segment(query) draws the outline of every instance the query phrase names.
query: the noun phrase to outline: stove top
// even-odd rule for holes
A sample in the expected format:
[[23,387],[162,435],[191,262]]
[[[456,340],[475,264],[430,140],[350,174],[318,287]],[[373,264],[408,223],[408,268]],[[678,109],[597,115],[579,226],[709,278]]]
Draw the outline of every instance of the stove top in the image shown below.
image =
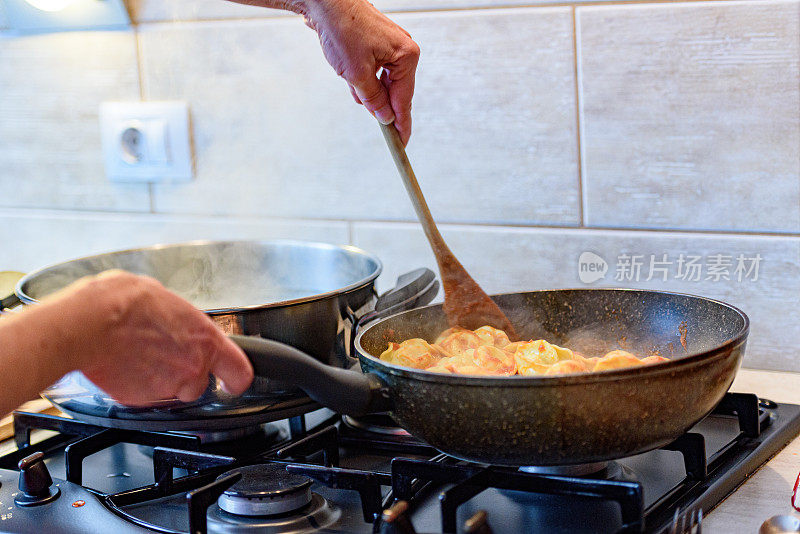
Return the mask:
[[[490,466],[457,460],[440,453],[393,427],[385,416],[347,422],[327,411],[297,417],[240,435],[219,436],[207,443],[198,435],[105,428],[70,419],[19,412],[15,414],[15,438],[19,449],[0,457],[0,532],[103,533],[250,533],[323,532],[327,533],[558,532],[662,532],[669,528],[675,513],[689,509],[707,512],[800,432],[800,406],[774,403],[751,394],[728,393],[713,413],[668,446],[639,455],[598,464],[555,468]],[[46,438],[30,445],[31,431]]]

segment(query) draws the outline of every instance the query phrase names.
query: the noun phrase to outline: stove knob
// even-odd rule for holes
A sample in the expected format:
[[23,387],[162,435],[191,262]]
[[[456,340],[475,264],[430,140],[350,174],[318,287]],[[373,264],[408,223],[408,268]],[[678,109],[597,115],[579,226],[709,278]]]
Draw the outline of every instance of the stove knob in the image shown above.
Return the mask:
[[34,506],[44,504],[54,500],[59,496],[60,492],[59,488],[53,485],[53,482],[49,472],[44,462],[44,456],[42,452],[38,452],[21,459],[18,465],[20,472],[18,485],[21,492],[15,497],[16,504],[20,506]]
[[408,516],[409,506],[408,502],[404,501],[398,501],[389,508],[383,511],[382,518],[381,534],[417,534]]
[[484,510],[480,510],[466,521],[464,530],[465,534],[493,534],[487,520],[487,514]]

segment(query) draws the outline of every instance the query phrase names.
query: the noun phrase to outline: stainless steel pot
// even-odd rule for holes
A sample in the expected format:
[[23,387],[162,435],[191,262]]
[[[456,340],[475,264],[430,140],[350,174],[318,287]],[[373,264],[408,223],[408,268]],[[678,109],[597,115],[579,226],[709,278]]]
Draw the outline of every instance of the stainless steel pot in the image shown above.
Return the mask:
[[[207,313],[226,333],[256,336],[276,340],[295,347],[331,367],[350,367],[357,361],[348,355],[354,324],[369,311],[373,313],[376,302],[374,283],[383,268],[378,258],[356,247],[293,241],[250,241],[216,242],[201,241],[120,251],[69,261],[35,271],[22,278],[15,288],[16,299],[29,305],[83,277],[111,269],[120,269],[153,277]],[[74,416],[103,426],[177,430],[189,429],[228,428],[296,415],[315,409],[317,405],[297,389],[269,379],[257,378],[243,397],[233,398],[225,394],[213,376],[205,394],[195,403],[182,403],[174,399],[165,399],[143,408],[121,406],[77,372],[68,375],[44,393],[45,397]],[[412,305],[423,304],[401,291],[388,295],[383,307],[398,311],[398,296]],[[431,293],[433,274],[428,271],[426,289]]]

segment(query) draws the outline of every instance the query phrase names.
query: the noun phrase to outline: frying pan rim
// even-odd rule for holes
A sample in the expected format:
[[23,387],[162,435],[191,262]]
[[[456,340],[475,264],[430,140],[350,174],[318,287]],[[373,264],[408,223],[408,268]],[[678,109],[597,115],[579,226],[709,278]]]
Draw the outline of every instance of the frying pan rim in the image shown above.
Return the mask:
[[288,306],[307,303],[345,294],[358,289],[375,280],[381,273],[383,269],[383,263],[377,256],[359,247],[352,245],[339,245],[317,241],[309,241],[290,239],[272,239],[256,240],[252,239],[226,240],[202,239],[175,243],[161,243],[153,245],[108,251],[103,253],[86,255],[47,265],[36,269],[24,275],[15,285],[14,292],[24,304],[34,304],[40,301],[28,295],[23,289],[24,284],[45,271],[70,263],[117,254],[131,253],[144,250],[157,250],[189,246],[232,244],[242,244],[246,243],[257,244],[299,245],[311,248],[344,250],[366,258],[374,262],[376,266],[369,275],[356,282],[340,288],[304,297],[245,306],[201,309],[206,315],[218,315]]
[[430,382],[447,383],[456,385],[530,387],[548,387],[558,385],[569,385],[638,378],[644,375],[653,376],[701,364],[718,356],[722,356],[746,342],[749,333],[750,319],[740,308],[720,300],[687,293],[631,288],[598,287],[596,288],[562,288],[503,293],[490,295],[492,297],[499,297],[533,293],[580,292],[629,292],[686,297],[713,303],[732,310],[740,316],[743,321],[743,325],[736,335],[722,344],[707,350],[656,364],[593,372],[564,375],[510,376],[483,376],[436,373],[429,371],[402,367],[387,363],[367,352],[361,345],[361,338],[373,328],[398,316],[430,308],[441,307],[440,303],[397,313],[366,325],[357,335],[355,344],[360,361],[380,372],[404,378]]

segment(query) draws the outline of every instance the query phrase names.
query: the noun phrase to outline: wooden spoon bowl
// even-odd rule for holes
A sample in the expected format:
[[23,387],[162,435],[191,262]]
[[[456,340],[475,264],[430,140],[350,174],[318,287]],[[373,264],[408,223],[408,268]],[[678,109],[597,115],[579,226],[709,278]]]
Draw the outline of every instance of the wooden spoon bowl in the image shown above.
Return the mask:
[[435,257],[437,262],[445,294],[443,309],[450,325],[473,329],[488,325],[504,330],[512,340],[517,338],[514,328],[507,317],[470,275],[447,246],[436,225],[409,161],[399,134],[393,124],[385,125],[381,124],[381,128],[392,156]]

